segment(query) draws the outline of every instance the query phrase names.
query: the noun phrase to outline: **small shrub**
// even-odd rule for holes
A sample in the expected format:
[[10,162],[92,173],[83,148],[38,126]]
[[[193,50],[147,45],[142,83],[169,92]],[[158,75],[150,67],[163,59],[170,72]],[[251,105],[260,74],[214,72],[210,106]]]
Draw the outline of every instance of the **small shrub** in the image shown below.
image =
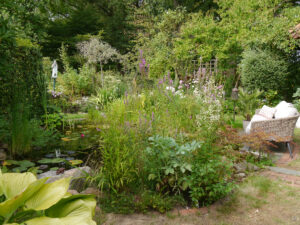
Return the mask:
[[57,79],[58,87],[65,95],[73,96],[74,95],[80,95],[84,96],[89,95],[94,92],[95,88],[95,80],[96,72],[93,68],[88,66],[89,65],[84,65],[83,67],[79,69],[79,73],[74,69],[68,66],[66,70],[63,74],[59,75]]
[[241,80],[243,85],[247,90],[251,91],[257,89],[264,91],[272,90],[277,92],[281,94],[285,90],[287,77],[289,73],[288,67],[288,63],[284,59],[284,58],[268,50],[263,50],[258,49],[254,50],[248,50],[243,53],[243,59],[240,64],[241,72]]
[[195,154],[193,158],[191,174],[188,178],[189,185],[190,189],[190,196],[192,201],[194,205],[199,206],[210,204],[219,199],[225,196],[232,190],[233,184],[231,180],[232,170],[232,163],[224,159],[209,148],[204,146]]
[[195,141],[182,145],[177,144],[173,138],[157,136],[149,138],[150,143],[150,147],[147,148],[145,152],[144,167],[148,180],[151,189],[164,193],[168,192],[177,193],[187,190],[188,184],[185,177],[192,171],[192,166],[190,162],[194,151],[200,148],[201,144]]
[[259,96],[261,96],[262,92],[261,92],[257,89],[255,89],[250,92],[251,91],[247,91],[241,88],[239,88],[239,92],[238,107],[244,118],[248,121],[250,121],[252,116],[255,114],[255,110],[259,108],[260,104]]
[[300,113],[300,88],[296,89],[298,90],[293,94],[294,102],[293,100],[294,105]]

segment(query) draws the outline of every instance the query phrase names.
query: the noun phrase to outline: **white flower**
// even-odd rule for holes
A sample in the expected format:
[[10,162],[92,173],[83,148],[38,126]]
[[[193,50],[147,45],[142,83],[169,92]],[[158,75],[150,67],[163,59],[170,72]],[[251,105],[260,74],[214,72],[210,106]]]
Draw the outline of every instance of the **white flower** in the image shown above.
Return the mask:
[[171,90],[169,91],[175,92],[175,88],[171,86],[167,86],[166,89],[167,90]]

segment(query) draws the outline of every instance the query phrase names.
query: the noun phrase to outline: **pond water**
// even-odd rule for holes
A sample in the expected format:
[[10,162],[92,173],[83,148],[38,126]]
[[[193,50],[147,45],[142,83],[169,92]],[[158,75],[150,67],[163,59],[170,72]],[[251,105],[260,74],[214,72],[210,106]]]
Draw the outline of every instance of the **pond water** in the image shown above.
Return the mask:
[[48,146],[47,148],[39,150],[34,150],[34,158],[23,160],[15,161],[17,160],[6,160],[6,167],[10,170],[17,172],[22,172],[29,171],[37,173],[45,172],[50,170],[69,169],[75,166],[79,167],[85,165],[86,161],[90,154],[94,151],[98,151],[101,132],[96,126],[84,123],[86,121],[82,121],[77,123],[73,124],[72,129],[68,127],[62,131],[63,135],[60,140],[56,143]]

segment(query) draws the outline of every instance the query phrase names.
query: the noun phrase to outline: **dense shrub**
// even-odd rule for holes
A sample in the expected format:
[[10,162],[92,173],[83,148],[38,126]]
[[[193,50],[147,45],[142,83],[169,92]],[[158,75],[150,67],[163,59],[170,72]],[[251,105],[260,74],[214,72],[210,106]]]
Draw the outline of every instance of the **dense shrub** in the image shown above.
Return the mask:
[[150,147],[146,148],[144,162],[144,169],[148,179],[148,183],[151,189],[164,193],[169,192],[177,194],[183,191],[186,191],[188,187],[188,183],[186,181],[186,176],[190,173],[192,169],[191,160],[196,149],[200,148],[201,144],[195,141],[183,145],[179,145],[173,138],[157,136],[149,137]]
[[247,90],[251,91],[257,89],[264,91],[270,91],[268,90],[278,91],[278,93],[282,93],[286,86],[287,77],[288,73],[288,64],[285,59],[278,55],[268,50],[254,49],[256,50],[248,50],[243,53],[243,59],[240,64],[241,72],[241,80],[243,85]]
[[193,203],[197,206],[201,206],[212,203],[217,200],[225,196],[232,190],[233,184],[231,180],[232,170],[232,163],[224,158],[219,154],[215,152],[208,146],[205,145],[194,155],[192,163],[191,175],[187,178],[189,186],[190,192],[190,196]]
[[87,66],[89,65],[84,65],[83,67],[79,69],[79,72],[72,68],[68,67],[64,73],[59,76],[57,81],[58,85],[58,90],[69,96],[80,95],[84,96],[89,95],[94,92],[95,88],[96,70],[92,67]]

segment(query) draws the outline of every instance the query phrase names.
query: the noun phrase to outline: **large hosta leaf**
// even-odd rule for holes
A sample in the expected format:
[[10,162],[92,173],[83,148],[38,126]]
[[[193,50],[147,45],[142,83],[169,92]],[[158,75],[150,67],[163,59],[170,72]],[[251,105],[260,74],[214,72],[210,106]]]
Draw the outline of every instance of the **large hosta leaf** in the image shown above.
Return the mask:
[[80,195],[78,196],[72,196],[68,198],[63,199],[57,204],[51,207],[50,209],[46,210],[46,215],[50,217],[46,217],[36,218],[25,222],[28,225],[42,225],[46,224],[53,225],[51,224],[66,225],[97,225],[92,219],[94,210],[96,206],[96,201],[92,196]]
[[[49,178],[42,178],[44,179],[37,180],[29,185],[25,191],[19,194],[13,198],[7,200],[1,203],[0,204],[0,216],[7,218],[8,217],[14,213],[19,207],[23,206],[28,199],[42,187],[47,180]],[[13,189],[13,186],[10,187]],[[2,184],[4,183],[2,182],[1,182]]]
[[[46,211],[46,215],[52,217],[59,217],[76,216],[79,214],[77,213],[83,214],[87,216],[92,217],[96,206],[96,202],[93,196],[85,195],[75,195],[61,200],[59,203],[52,207],[47,210]],[[85,208],[82,212],[81,208]]]
[[61,200],[59,203],[52,207],[47,210],[46,211],[46,215],[50,217],[56,217],[61,218],[61,219],[65,224],[80,225],[92,225],[97,224],[91,219],[93,218],[96,205],[96,200],[95,202],[94,196],[84,195],[75,195]]
[[43,210],[50,208],[52,206],[58,202],[66,195],[68,188],[69,188],[70,178],[63,178],[52,183],[46,184],[42,186],[42,188],[32,195],[31,198],[26,201],[25,205],[26,209]]
[[35,218],[31,220],[26,221],[25,224],[28,225],[73,225],[71,224],[67,224],[63,223],[60,219],[55,218],[43,217],[38,217],[40,218]]
[[21,193],[31,184],[37,180],[37,178],[31,173],[3,173],[1,177],[0,188],[6,197],[8,199],[9,199],[13,198]]

